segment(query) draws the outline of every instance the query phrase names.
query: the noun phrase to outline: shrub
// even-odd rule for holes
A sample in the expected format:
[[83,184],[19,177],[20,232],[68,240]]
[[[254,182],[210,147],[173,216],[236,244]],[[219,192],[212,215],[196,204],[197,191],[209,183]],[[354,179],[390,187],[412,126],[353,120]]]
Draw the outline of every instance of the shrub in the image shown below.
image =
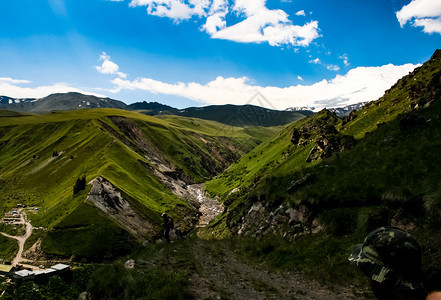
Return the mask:
[[80,191],[85,190],[86,184],[86,176],[82,176],[84,177],[78,177],[73,189],[73,195],[74,195]]

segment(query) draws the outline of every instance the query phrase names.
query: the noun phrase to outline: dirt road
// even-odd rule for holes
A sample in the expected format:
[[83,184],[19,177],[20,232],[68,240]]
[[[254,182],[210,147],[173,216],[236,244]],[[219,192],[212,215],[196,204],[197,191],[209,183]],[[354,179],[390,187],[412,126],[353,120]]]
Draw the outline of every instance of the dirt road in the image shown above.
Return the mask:
[[361,299],[348,289],[331,290],[317,282],[306,278],[298,272],[271,272],[263,268],[255,266],[251,266],[239,260],[237,254],[226,248],[213,252],[213,249],[207,249],[206,244],[202,241],[196,241],[193,246],[192,252],[197,253],[198,265],[197,270],[190,276],[190,285],[196,299],[307,299]]
[[24,248],[24,245],[27,239],[31,236],[32,232],[32,226],[26,216],[26,213],[20,209],[18,212],[20,215],[21,219],[19,223],[16,224],[24,224],[25,226],[26,231],[24,235],[22,236],[14,236],[1,232],[0,233],[6,237],[17,240],[19,246],[19,250],[16,256],[12,261],[12,265],[15,266],[23,259],[22,256]]

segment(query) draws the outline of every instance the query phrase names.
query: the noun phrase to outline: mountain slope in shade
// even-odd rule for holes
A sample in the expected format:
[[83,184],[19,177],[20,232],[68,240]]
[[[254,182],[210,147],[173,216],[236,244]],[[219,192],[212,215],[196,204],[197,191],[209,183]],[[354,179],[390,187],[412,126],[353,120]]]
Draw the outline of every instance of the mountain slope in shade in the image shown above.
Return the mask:
[[231,105],[216,105],[201,107],[192,107],[180,110],[168,111],[163,112],[160,114],[174,114],[180,116],[191,117],[215,121],[233,126],[245,127],[246,126],[264,126],[264,127],[285,125],[292,122],[299,120],[307,116],[312,114],[312,112],[301,112],[281,111],[269,109],[253,105]]

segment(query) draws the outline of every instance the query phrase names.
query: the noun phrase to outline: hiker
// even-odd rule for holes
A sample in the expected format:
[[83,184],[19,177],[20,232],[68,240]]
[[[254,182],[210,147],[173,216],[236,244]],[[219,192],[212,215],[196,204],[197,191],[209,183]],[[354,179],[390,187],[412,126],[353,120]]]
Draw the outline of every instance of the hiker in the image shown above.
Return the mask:
[[396,299],[423,300],[427,298],[423,288],[421,267],[422,261],[422,252],[419,244],[411,235],[398,228],[392,227],[381,227],[369,233],[363,243],[355,246],[349,258],[350,262],[358,267],[365,275],[371,279],[371,285],[375,296],[379,299],[391,300]]
[[170,241],[170,229],[171,231],[174,227],[174,223],[173,218],[169,216],[165,213],[164,212],[161,216],[163,217],[163,234],[165,238],[169,243]]

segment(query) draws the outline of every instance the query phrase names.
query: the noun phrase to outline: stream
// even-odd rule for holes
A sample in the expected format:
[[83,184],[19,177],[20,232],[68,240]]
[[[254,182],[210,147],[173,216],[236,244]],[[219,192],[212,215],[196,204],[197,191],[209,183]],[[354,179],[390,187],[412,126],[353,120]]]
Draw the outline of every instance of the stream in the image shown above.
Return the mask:
[[216,216],[223,212],[224,208],[223,204],[218,201],[218,200],[208,197],[204,189],[202,184],[187,185],[187,191],[199,202],[200,206],[199,211],[201,214],[197,227],[204,227],[208,225]]

